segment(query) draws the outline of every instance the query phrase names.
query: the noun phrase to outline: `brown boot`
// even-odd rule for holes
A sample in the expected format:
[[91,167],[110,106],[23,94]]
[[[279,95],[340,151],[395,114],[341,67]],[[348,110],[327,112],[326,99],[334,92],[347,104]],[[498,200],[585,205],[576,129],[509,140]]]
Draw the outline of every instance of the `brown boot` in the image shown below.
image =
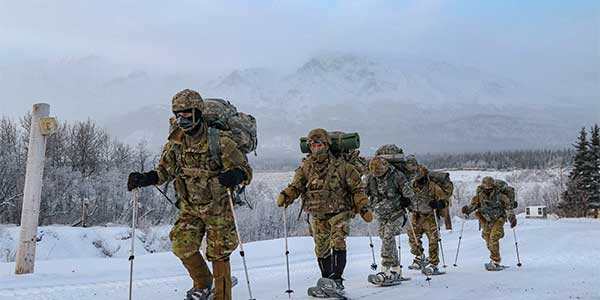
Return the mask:
[[201,254],[198,252],[192,256],[186,259],[182,259],[183,264],[188,271],[189,274],[193,281],[193,288],[203,289],[210,288],[212,284],[213,277],[206,263]]
[[232,286],[230,265],[229,258],[225,261],[213,261],[212,263],[214,275],[215,289],[214,300],[231,300],[232,298],[231,292]]

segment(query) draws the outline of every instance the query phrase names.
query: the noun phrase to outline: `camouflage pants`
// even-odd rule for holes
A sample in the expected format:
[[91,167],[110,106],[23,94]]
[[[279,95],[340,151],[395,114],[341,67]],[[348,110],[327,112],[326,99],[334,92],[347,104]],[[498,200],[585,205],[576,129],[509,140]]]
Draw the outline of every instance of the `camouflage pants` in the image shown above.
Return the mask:
[[169,237],[172,242],[172,250],[175,255],[181,259],[185,259],[199,252],[199,248],[202,240],[205,234],[207,235],[207,243],[206,258],[210,261],[223,261],[228,259],[230,255],[238,246],[238,241],[234,221],[227,194],[222,194],[211,202],[202,205],[198,204],[188,204],[185,202],[181,202],[178,218],[170,233]]
[[382,241],[381,256],[382,260],[381,264],[385,267],[394,267],[399,265],[398,251],[396,241],[396,236],[401,234],[402,230],[402,224],[404,219],[401,215],[397,215],[390,218],[378,218],[379,225],[378,234]]
[[487,247],[490,252],[490,259],[497,262],[501,261],[499,240],[504,237],[504,217],[492,222],[487,222],[485,219],[481,218],[480,219],[482,230],[482,237],[486,242]]
[[[424,250],[421,238],[424,233],[426,234],[429,244],[428,248],[429,250],[429,260],[431,265],[436,266],[439,264],[439,234],[434,217],[433,213],[429,214],[421,214],[415,212],[412,216],[411,224],[413,229],[409,229],[408,235],[411,248],[411,253],[416,256],[423,256]],[[412,231],[414,228],[414,235]]]
[[324,216],[316,217],[312,216],[310,220],[311,234],[313,237],[315,245],[315,253],[318,258],[324,258],[330,255],[332,250],[346,250],[346,238],[349,233],[350,222],[353,216],[352,212],[343,212],[329,216]]

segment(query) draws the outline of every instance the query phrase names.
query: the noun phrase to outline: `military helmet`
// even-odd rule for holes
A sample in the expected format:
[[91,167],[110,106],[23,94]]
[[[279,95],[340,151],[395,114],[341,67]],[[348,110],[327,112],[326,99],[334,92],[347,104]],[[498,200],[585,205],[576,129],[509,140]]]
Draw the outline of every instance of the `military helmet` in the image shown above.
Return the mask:
[[411,154],[409,155],[407,155],[405,159],[407,163],[415,163],[413,164],[418,165],[418,163],[415,156]]
[[319,128],[317,128],[312,130],[308,133],[307,138],[310,145],[310,140],[317,141],[319,141],[325,144],[330,145],[332,144],[331,139],[328,133],[325,129]]
[[429,172],[427,167],[424,165],[419,165],[419,169],[418,170],[419,176],[423,177],[427,177]]
[[487,176],[483,178],[481,183],[484,188],[486,189],[490,189],[494,188],[495,184],[495,182],[493,178],[489,176]]
[[383,158],[375,156],[369,163],[369,170],[372,175],[376,177],[380,177],[386,174],[389,168],[389,163]]
[[384,145],[378,148],[375,154],[376,156],[380,155],[399,154],[403,154],[403,150],[401,148],[394,144],[386,144],[388,145]]
[[173,96],[172,101],[172,111],[175,113],[180,111],[191,110],[195,108],[202,112],[203,108],[203,100],[201,96],[196,90],[186,89],[179,92]]

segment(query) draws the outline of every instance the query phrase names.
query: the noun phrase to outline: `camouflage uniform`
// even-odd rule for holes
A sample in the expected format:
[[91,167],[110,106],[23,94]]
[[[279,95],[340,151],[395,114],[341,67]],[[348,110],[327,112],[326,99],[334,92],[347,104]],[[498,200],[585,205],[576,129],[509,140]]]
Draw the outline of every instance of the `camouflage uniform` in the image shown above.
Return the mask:
[[308,134],[308,138],[318,138],[327,144],[326,150],[321,153],[313,153],[303,160],[299,168],[297,168],[290,184],[282,191],[278,200],[278,205],[285,206],[292,204],[295,199],[301,196],[303,209],[310,217],[311,232],[315,243],[315,251],[321,271],[323,277],[329,277],[333,279],[340,279],[345,266],[346,256],[346,238],[349,234],[350,220],[368,204],[368,199],[364,193],[364,188],[361,182],[361,176],[354,166],[342,159],[334,157],[329,151],[330,142],[327,131],[320,129],[315,129]]
[[[205,288],[211,284],[212,276],[201,255],[199,249],[203,236],[207,234],[207,243],[206,258],[213,263],[216,287],[215,300],[231,299],[231,283],[229,261],[229,255],[239,246],[232,212],[230,206],[226,187],[222,186],[217,177],[222,171],[237,168],[241,169],[245,175],[245,185],[251,181],[252,171],[244,155],[237,147],[236,142],[232,140],[229,132],[219,132],[220,161],[214,161],[209,148],[207,126],[203,123],[194,135],[185,134],[180,128],[173,128],[163,149],[158,166],[155,170],[158,174],[158,185],[174,179],[178,201],[179,215],[169,235],[172,245],[172,252],[180,258],[194,281],[194,288]],[[185,104],[192,96],[201,97],[195,91],[184,90],[173,97],[173,111],[188,108]],[[202,103],[200,99],[196,103]]]
[[[394,167],[387,167],[380,176],[376,170],[372,170],[367,180],[367,194],[370,200],[369,204],[378,220],[379,226],[378,232],[382,242],[381,254],[383,267],[395,267],[399,266],[399,261],[396,241],[395,236],[400,235],[402,231],[402,225],[405,219],[405,214],[404,209],[401,204],[403,197],[402,191],[406,183],[406,179],[404,175]],[[378,167],[377,164],[388,164],[384,161],[379,162],[375,158],[371,163],[372,169]]]
[[[430,201],[446,201],[446,194],[438,185],[428,178],[426,168],[420,165],[420,173],[426,173],[423,175],[418,173],[415,177],[404,190],[407,196],[412,192],[412,217],[411,224],[414,235],[409,231],[409,241],[411,248],[411,253],[417,258],[423,259],[424,248],[422,246],[421,236],[426,233],[429,243],[429,261],[432,266],[437,266],[439,262],[439,256],[438,245],[440,237],[434,216],[434,211],[430,205]],[[417,183],[421,175],[426,178],[425,184],[422,186]]]
[[501,193],[498,187],[494,184],[494,180],[490,177],[485,177],[482,182],[482,186],[489,185],[489,192],[486,193],[484,188],[478,188],[477,194],[473,197],[470,206],[463,207],[463,212],[468,213],[476,210],[476,215],[480,222],[482,229],[482,237],[486,242],[487,247],[490,252],[490,259],[495,263],[499,264],[501,261],[499,240],[504,237],[504,223],[507,219],[514,219],[513,205],[511,200],[505,194]]

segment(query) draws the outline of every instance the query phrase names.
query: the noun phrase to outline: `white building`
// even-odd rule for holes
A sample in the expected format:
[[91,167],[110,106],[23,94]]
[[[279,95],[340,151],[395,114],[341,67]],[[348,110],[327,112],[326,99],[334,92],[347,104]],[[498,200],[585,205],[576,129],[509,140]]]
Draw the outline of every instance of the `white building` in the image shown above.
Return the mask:
[[547,207],[545,206],[527,206],[526,209],[526,218],[547,218]]

